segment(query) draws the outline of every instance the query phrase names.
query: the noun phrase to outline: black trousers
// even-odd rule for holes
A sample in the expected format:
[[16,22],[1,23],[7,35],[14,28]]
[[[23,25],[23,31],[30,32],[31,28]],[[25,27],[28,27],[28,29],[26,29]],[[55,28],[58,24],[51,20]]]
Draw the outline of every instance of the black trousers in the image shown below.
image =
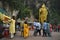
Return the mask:
[[34,36],[38,36],[37,35],[38,32],[40,36],[41,34],[41,30],[36,29],[34,32]]
[[43,36],[47,36],[46,30],[44,28],[43,31]]

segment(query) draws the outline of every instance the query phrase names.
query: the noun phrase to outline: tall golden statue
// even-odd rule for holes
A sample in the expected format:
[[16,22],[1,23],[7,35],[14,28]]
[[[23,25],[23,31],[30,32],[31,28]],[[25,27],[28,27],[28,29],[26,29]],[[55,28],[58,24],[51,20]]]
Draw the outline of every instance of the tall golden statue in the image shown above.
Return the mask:
[[41,8],[39,10],[39,20],[41,23],[45,22],[43,21],[48,19],[47,18],[48,12],[46,7],[44,3]]

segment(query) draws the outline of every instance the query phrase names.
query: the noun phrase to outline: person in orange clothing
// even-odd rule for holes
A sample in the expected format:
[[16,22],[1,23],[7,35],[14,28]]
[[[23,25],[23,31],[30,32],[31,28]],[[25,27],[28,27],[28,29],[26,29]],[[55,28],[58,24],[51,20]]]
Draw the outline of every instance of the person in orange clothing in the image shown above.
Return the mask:
[[23,31],[24,38],[27,38],[29,35],[29,28],[27,22],[25,20],[24,25],[24,33]]

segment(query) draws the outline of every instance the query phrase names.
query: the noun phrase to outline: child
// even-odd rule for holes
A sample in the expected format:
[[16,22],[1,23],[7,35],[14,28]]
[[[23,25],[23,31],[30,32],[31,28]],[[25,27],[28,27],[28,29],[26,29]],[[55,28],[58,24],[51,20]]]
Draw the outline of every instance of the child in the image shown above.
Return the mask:
[[4,37],[6,37],[6,39],[9,35],[9,31],[7,27],[4,29]]

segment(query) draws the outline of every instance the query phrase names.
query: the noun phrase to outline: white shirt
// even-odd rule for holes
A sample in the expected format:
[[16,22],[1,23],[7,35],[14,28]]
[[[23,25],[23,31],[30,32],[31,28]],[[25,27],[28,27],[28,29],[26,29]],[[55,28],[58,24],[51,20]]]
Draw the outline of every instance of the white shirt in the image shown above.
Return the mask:
[[41,29],[41,24],[38,22],[34,22],[34,24],[33,22],[34,26],[38,26],[37,30],[38,29]]
[[37,26],[39,27],[36,29],[41,29],[41,25],[38,21],[36,25]]

